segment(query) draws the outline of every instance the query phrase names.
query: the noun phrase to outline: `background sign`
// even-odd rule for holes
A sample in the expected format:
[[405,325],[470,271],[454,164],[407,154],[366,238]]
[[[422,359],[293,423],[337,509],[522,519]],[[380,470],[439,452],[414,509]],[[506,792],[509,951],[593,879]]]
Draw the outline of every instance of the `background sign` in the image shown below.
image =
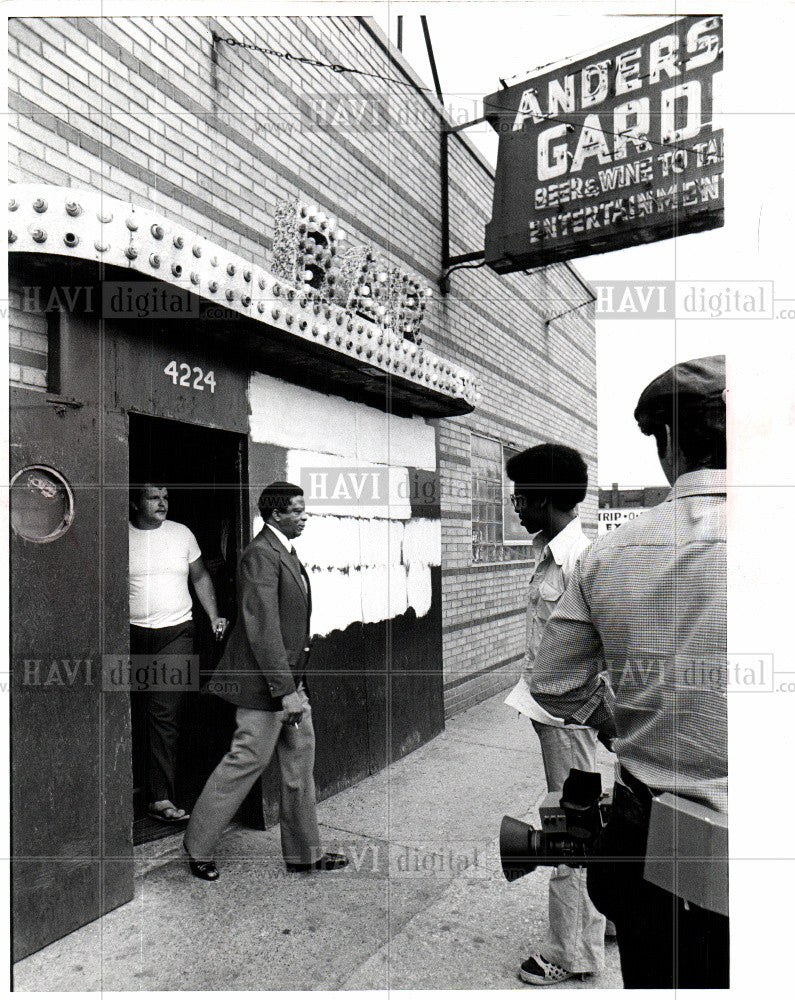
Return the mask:
[[500,274],[721,226],[723,222],[723,132],[715,124],[723,60],[722,18],[687,16],[640,37],[547,72],[484,98],[485,113],[500,136],[492,218],[486,229],[486,262]]
[[638,507],[636,508],[603,508],[598,510],[598,527],[597,531],[598,535],[602,535],[621,526],[623,524],[636,518],[649,508]]

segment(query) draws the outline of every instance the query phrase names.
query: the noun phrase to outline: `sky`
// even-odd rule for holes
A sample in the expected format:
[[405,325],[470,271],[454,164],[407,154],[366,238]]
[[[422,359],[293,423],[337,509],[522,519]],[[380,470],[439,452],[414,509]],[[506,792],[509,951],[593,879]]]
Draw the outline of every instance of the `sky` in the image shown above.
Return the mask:
[[[510,84],[525,78],[538,66],[596,52],[614,42],[634,38],[664,24],[669,17],[604,12],[630,10],[628,5],[601,3],[488,3],[475,1],[466,3],[398,4],[377,4],[373,16],[396,43],[398,14],[403,14],[403,53],[420,76],[433,85],[419,14],[426,14],[445,103],[460,120],[472,120],[482,114],[482,97],[500,89],[500,77]],[[678,360],[726,352],[726,325],[707,321],[609,320],[597,317],[598,481],[603,487],[617,481],[621,486],[665,484],[651,439],[641,436],[631,415],[643,386]],[[589,282],[624,280],[649,282],[674,279],[703,287],[703,281],[722,281],[728,276],[728,246],[733,237],[726,228],[580,259],[571,262]],[[486,122],[467,129],[467,134],[493,165],[497,160],[497,135]],[[710,4],[701,2],[693,12],[709,13]],[[735,230],[749,219],[734,215]],[[678,3],[677,13],[686,13],[686,5]]]

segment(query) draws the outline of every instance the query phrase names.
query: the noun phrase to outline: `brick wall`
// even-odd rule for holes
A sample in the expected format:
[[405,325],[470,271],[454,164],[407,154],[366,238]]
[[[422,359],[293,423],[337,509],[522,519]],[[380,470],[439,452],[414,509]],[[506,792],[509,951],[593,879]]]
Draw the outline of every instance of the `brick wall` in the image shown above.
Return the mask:
[[[12,19],[9,23],[10,174],[12,181],[35,181],[95,190],[155,208],[236,252],[267,263],[277,200],[293,195],[339,217],[352,242],[371,243],[405,269],[418,272],[434,287],[440,270],[439,117],[398,53],[390,52],[375,26],[358,18],[153,17]],[[479,375],[483,396],[473,415],[440,422],[438,440],[443,511],[444,674],[446,710],[451,715],[508,686],[515,678],[523,642],[523,595],[530,564],[472,566],[470,434],[474,431],[519,448],[550,439],[580,448],[596,484],[595,340],[592,305],[553,319],[589,297],[569,266],[559,265],[526,275],[498,276],[485,267],[455,272],[449,297],[436,296],[427,314],[425,343]],[[493,177],[462,134],[450,142],[451,253],[481,250],[491,205]],[[12,380],[39,389],[45,386],[46,323],[41,315],[23,312],[12,326]],[[362,75],[336,73],[213,40],[213,34],[405,81],[407,87]],[[582,509],[586,530],[595,534],[596,502],[593,489]]]
[[46,391],[47,384],[48,325],[43,303],[18,282],[11,279],[9,286],[9,373],[11,385],[21,386],[38,391]]

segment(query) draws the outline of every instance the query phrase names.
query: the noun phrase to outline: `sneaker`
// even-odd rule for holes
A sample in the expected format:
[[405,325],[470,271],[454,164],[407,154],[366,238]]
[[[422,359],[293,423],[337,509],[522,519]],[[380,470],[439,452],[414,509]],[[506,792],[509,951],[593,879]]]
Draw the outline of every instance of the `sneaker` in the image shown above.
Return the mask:
[[569,971],[560,966],[545,960],[540,953],[533,953],[521,966],[519,974],[521,979],[525,982],[534,985],[550,985],[559,983],[574,977],[575,973]]

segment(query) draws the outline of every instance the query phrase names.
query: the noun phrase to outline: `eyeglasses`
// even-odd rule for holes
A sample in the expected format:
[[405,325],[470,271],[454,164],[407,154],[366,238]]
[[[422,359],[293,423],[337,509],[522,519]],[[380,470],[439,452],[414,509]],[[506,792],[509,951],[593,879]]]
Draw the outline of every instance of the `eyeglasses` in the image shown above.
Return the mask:
[[510,494],[510,500],[512,504],[515,511],[518,511],[525,505],[526,499],[520,495],[516,494]]

